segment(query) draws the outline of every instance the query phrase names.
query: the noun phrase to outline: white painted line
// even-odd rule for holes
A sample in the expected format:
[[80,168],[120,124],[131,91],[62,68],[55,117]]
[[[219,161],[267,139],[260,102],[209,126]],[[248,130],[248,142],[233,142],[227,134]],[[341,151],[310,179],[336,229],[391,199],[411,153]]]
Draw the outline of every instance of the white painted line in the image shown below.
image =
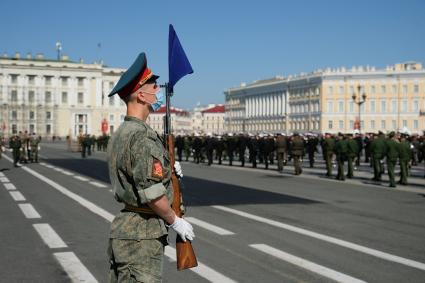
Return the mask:
[[55,168],[51,168],[56,171],[60,172],[64,171],[62,169],[58,167],[53,167]]
[[62,170],[62,173],[69,176],[73,176],[74,174],[68,171],[64,170]]
[[297,266],[333,280],[338,282],[351,283],[364,283],[365,281],[347,275],[317,264],[312,262],[290,254],[274,248],[264,244],[252,244],[251,247],[265,253],[280,259]]
[[40,214],[36,211],[32,205],[28,203],[24,203],[26,204],[18,204],[19,207],[25,216],[26,218],[31,219],[41,218]]
[[33,224],[33,225],[35,229],[39,234],[45,244],[49,246],[49,248],[63,248],[67,247],[67,246],[60,237],[53,229],[49,224]]
[[111,189],[108,191],[113,192],[113,190]]
[[16,190],[16,188],[14,184],[10,183],[5,183],[3,184],[6,189],[9,190]]
[[241,216],[246,218],[264,223],[273,226],[318,239],[347,248],[370,255],[386,260],[423,270],[425,270],[425,265],[424,263],[412,260],[373,249],[333,237],[321,234],[280,222],[258,216],[237,210],[229,208],[222,206],[211,206],[217,209]]
[[56,168],[54,166],[47,164],[44,166],[51,169]]
[[[114,215],[110,213],[91,202],[72,192],[67,189],[54,181],[27,167],[23,167],[22,169],[51,186],[55,189],[77,202],[89,210],[105,219],[110,222],[112,222]],[[7,156],[4,157],[11,162],[13,162],[11,158]]]
[[82,181],[88,181],[90,180],[84,177],[80,176],[76,175],[78,176],[74,176],[74,178]]
[[21,192],[17,191],[11,191],[9,192],[12,197],[15,201],[24,201],[26,200],[24,196],[23,196]]
[[97,187],[102,188],[106,188],[107,186],[103,184],[98,182],[92,181],[93,182],[88,182],[91,184]]
[[[237,282],[233,280],[220,273],[209,267],[198,261],[198,266],[194,268],[189,269],[196,273],[200,276],[211,282],[218,283],[233,283]],[[173,247],[169,246],[165,246],[165,255],[171,259],[172,261],[176,261],[176,251]]]
[[234,235],[234,233],[230,231],[217,226],[198,219],[193,217],[185,217],[185,221],[186,220],[191,223],[198,226],[215,233],[219,235]]
[[44,162],[39,162],[40,165],[45,166],[48,164]]
[[2,172],[0,172],[0,177],[5,177],[4,173]]
[[72,252],[63,252],[59,253],[54,253],[55,257],[70,278],[72,282],[77,283],[82,283],[80,282],[89,283],[96,283],[98,282],[95,278],[89,271],[81,262],[76,255]]
[[10,182],[8,178],[6,177],[0,177],[0,181],[4,183],[9,183]]

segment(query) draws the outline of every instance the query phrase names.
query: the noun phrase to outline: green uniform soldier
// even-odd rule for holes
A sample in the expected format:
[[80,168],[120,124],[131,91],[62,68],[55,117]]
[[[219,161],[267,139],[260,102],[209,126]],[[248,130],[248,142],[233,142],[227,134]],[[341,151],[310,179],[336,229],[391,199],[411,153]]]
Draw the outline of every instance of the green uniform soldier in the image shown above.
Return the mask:
[[5,152],[5,140],[2,134],[0,134],[0,158],[2,157],[2,153]]
[[328,133],[325,134],[325,139],[323,143],[324,158],[325,158],[327,172],[326,175],[327,176],[329,177],[332,176],[332,160],[334,152],[335,143],[335,139]]
[[351,134],[349,136],[348,134],[347,149],[347,161],[348,167],[347,174],[347,178],[353,178],[353,170],[354,172],[353,163],[355,158],[357,157],[358,153],[358,144]]
[[347,158],[348,147],[348,143],[346,139],[344,138],[343,134],[339,134],[338,136],[338,140],[336,143],[335,148],[335,152],[337,160],[338,168],[338,173],[336,179],[341,180],[345,180],[344,169],[344,162]]
[[381,160],[384,158],[384,155],[386,151],[385,146],[385,140],[383,132],[379,132],[378,137],[374,138],[371,144],[371,153],[373,165],[374,175],[373,180],[376,181],[381,181],[382,179],[381,175],[382,177],[383,168]]
[[394,132],[391,132],[388,137],[389,138],[385,141],[386,143],[386,154],[387,168],[390,182],[389,186],[392,187],[396,187],[394,173],[396,164],[399,157],[400,150],[400,146],[398,140],[397,140]]
[[[146,122],[149,113],[158,110],[164,100],[156,83],[157,77],[147,68],[145,54],[141,53],[133,64],[122,76],[112,91],[109,96],[117,93],[127,106],[127,115],[122,124],[114,134],[108,146],[108,160],[110,177],[116,200],[124,205],[124,209],[112,220],[108,250],[109,259],[111,264],[109,282],[161,282],[164,247],[167,243],[167,227],[174,229],[184,241],[194,239],[193,227],[185,220],[176,216],[171,207],[173,197],[170,160],[159,136]],[[175,162],[175,172],[182,177],[180,164]]]
[[22,144],[20,139],[18,135],[14,135],[10,138],[9,143],[9,147],[12,148],[12,153],[15,167],[20,167],[20,165],[18,165],[19,159],[20,161],[20,156],[21,148]]
[[40,141],[39,136],[38,138],[34,132],[30,138],[31,157],[31,162],[35,162],[38,163],[38,161],[39,145]]
[[399,184],[406,185],[407,185],[408,170],[408,166],[410,161],[412,157],[412,152],[411,145],[408,140],[407,142],[407,137],[406,133],[401,135],[400,148],[400,179]]
[[295,132],[293,136],[292,143],[291,152],[294,159],[294,163],[295,175],[300,175],[302,172],[301,163],[300,165],[300,160],[304,153],[304,142],[297,132]]

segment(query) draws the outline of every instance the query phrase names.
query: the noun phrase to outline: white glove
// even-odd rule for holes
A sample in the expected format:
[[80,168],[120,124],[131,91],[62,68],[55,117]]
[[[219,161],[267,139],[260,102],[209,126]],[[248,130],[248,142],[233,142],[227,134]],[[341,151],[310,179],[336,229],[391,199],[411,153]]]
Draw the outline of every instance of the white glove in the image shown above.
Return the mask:
[[195,236],[192,225],[184,219],[176,216],[174,223],[168,226],[171,228],[181,237],[185,243],[187,239],[191,241],[193,240]]
[[175,161],[174,166],[175,172],[178,177],[181,178],[183,177],[182,169],[180,163],[177,161]]
[[41,148],[42,147],[38,146],[38,150],[41,150]]
[[1,151],[3,152],[7,151],[6,150],[4,146],[1,146]]

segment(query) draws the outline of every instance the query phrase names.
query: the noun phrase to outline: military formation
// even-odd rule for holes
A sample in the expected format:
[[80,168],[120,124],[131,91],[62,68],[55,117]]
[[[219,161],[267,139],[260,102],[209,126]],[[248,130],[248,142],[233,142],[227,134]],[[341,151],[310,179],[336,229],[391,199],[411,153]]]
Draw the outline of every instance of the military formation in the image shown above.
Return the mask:
[[[290,135],[282,133],[272,134],[261,134],[255,135],[247,133],[217,135],[207,134],[177,135],[175,139],[176,156],[179,161],[189,161],[191,157],[194,162],[210,165],[214,163],[221,165],[225,161],[229,166],[233,166],[235,159],[239,161],[240,166],[244,167],[248,162],[254,169],[259,164],[263,164],[263,169],[269,169],[269,164],[277,163],[277,170],[282,173],[284,168],[292,159],[295,175],[301,175],[303,160],[308,159],[308,166],[313,169],[318,155],[321,151],[326,169],[325,176],[343,181],[354,177],[355,172],[363,161],[373,169],[373,181],[380,182],[386,166],[390,181],[390,187],[396,187],[394,170],[398,164],[400,168],[400,177],[399,184],[406,185],[410,167],[417,164],[425,159],[425,136],[410,135],[406,132],[397,133],[391,132],[386,135],[382,132],[361,134],[357,130],[350,134],[335,134],[327,133],[320,135],[309,133],[302,135],[296,132]],[[336,172],[332,171],[336,166]]]
[[[25,163],[39,163],[39,154],[41,137],[36,135],[35,133],[30,134],[26,131],[24,132],[19,132],[19,134],[12,135],[9,139],[9,148],[12,149],[13,158],[13,162],[15,167],[20,167],[20,164]],[[2,142],[2,148],[5,144],[4,140]]]
[[86,156],[90,156],[95,150],[100,151],[105,151],[106,153],[108,142],[111,136],[107,135],[101,135],[97,137],[94,135],[85,134],[81,134],[78,138],[78,142],[81,150],[81,154],[82,158],[86,158]]

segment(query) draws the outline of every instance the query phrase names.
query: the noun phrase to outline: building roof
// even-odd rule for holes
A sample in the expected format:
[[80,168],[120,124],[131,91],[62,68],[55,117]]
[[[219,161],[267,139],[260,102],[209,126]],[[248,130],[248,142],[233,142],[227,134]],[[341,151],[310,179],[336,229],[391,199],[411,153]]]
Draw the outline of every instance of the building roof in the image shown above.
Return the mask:
[[217,105],[211,108],[206,109],[200,112],[205,113],[224,113],[225,111],[225,106],[220,104],[218,105]]
[[[175,114],[185,115],[189,115],[189,112],[185,110],[179,108],[171,107],[170,108],[170,113]],[[165,114],[166,112],[166,106],[164,105],[162,105],[158,110],[150,114],[150,115],[161,114]]]

